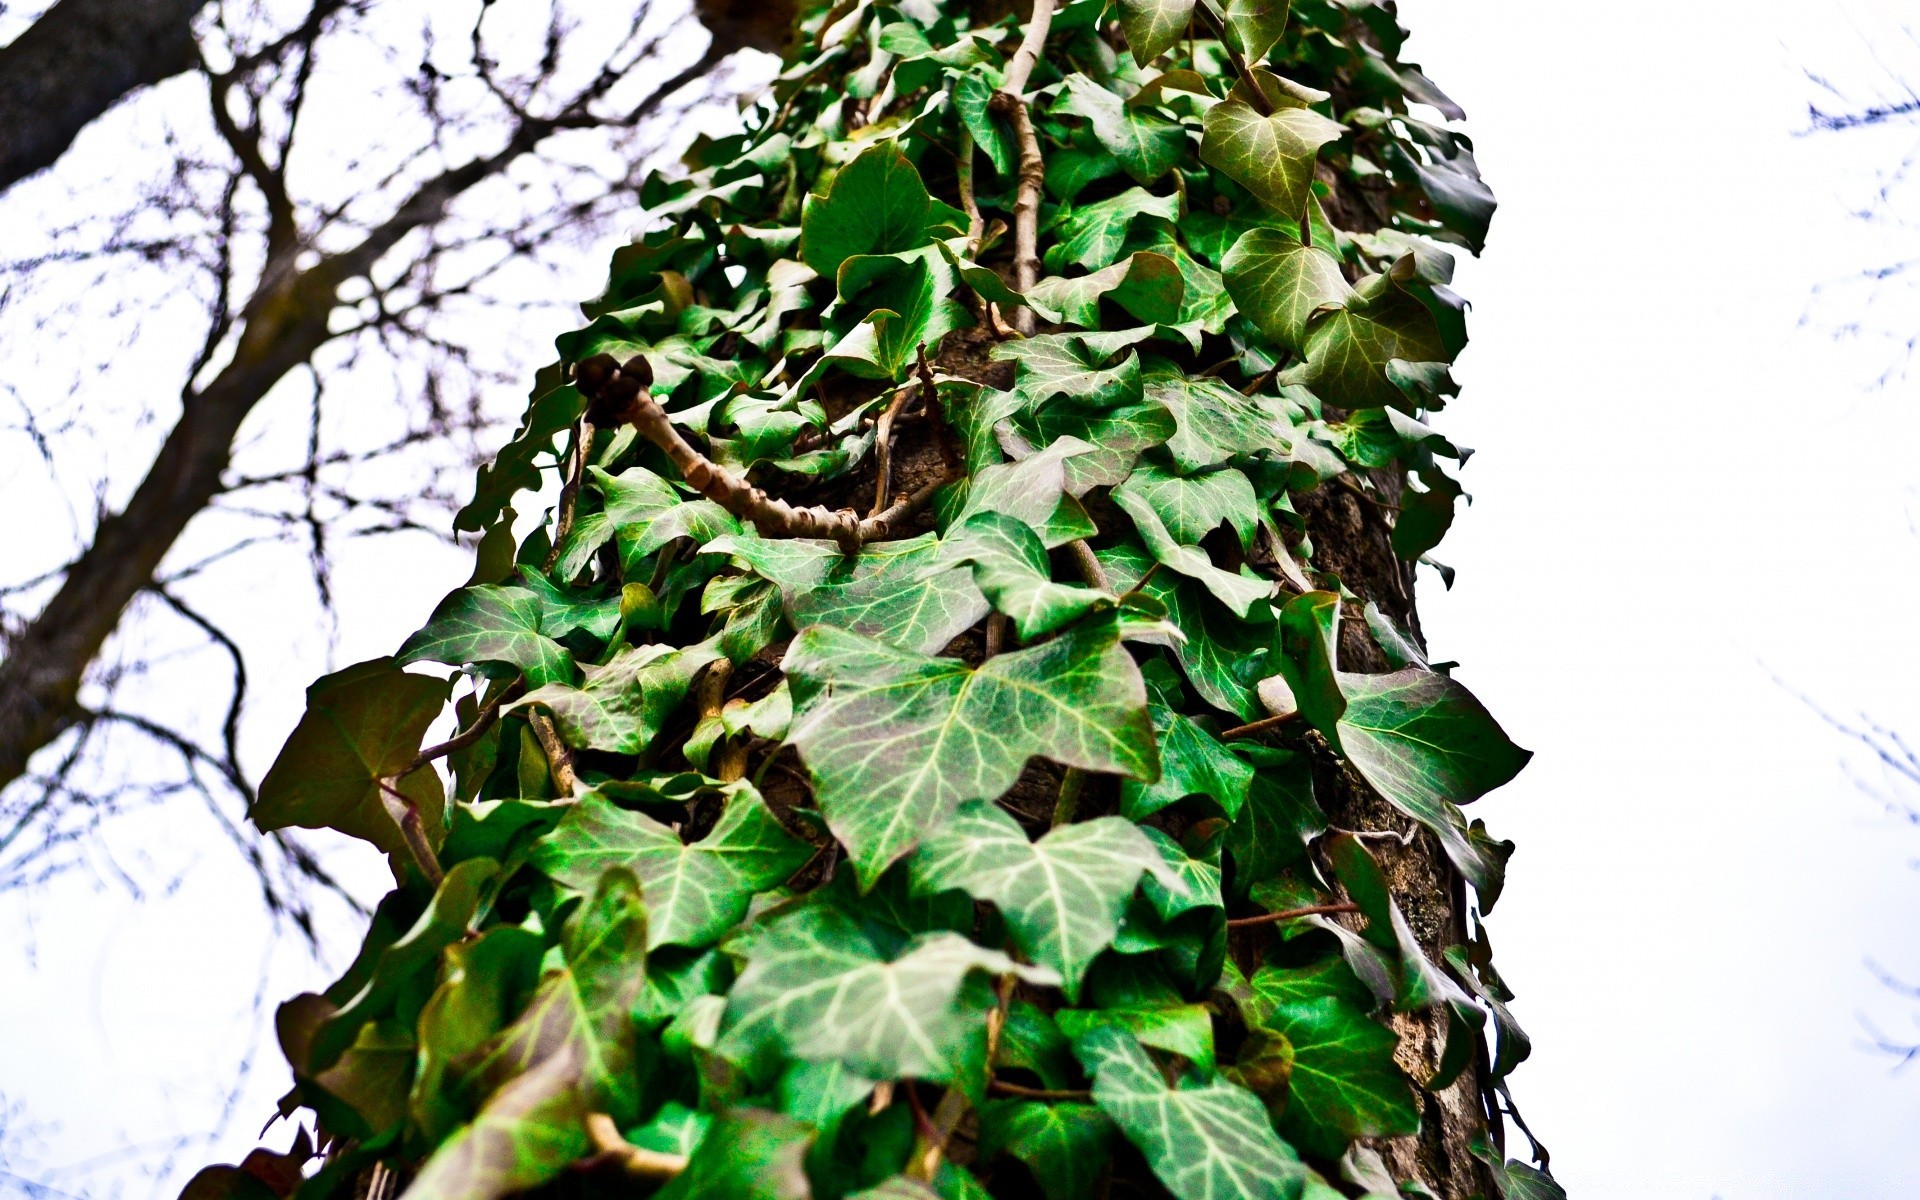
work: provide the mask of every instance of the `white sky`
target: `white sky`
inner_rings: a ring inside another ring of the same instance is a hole
[[[1895,1035],[1920,1029],[1862,965],[1868,956],[1917,981],[1920,831],[1891,820],[1843,774],[1842,760],[1867,764],[1773,676],[1825,703],[1920,735],[1919,538],[1911,527],[1920,475],[1920,388],[1864,389],[1894,351],[1798,327],[1814,284],[1913,255],[1920,240],[1848,218],[1919,138],[1920,127],[1799,139],[1813,68],[1872,93],[1884,61],[1920,82],[1920,54],[1901,31],[1902,4],[1696,1],[1599,5],[1401,0],[1413,57],[1461,104],[1501,208],[1485,260],[1463,264],[1458,289],[1475,304],[1462,398],[1437,423],[1477,453],[1464,476],[1476,498],[1437,555],[1461,571],[1452,593],[1423,577],[1422,606],[1433,647],[1537,756],[1527,773],[1473,811],[1521,846],[1491,933],[1536,1053],[1514,1078],[1515,1094],[1575,1200],[1905,1198],[1920,1178],[1920,1070],[1902,1077],[1862,1047],[1861,1013]],[[166,1139],[218,1128],[219,1138],[180,1151],[179,1167],[242,1154],[287,1080],[270,1037],[223,1123],[235,1047],[257,1035],[250,1002],[324,984],[359,932],[345,927],[326,966],[270,941],[248,877],[225,846],[211,845],[138,899],[81,875],[0,904],[0,1167],[76,1194],[146,1196]],[[419,542],[359,544],[342,573],[339,663],[390,651],[468,564]],[[260,723],[285,731],[297,713],[299,684],[326,667],[324,642],[304,632],[286,640]],[[1821,301],[1817,318],[1920,331],[1920,304],[1901,289]],[[176,807],[129,828],[123,847],[213,836]],[[267,611],[292,583],[266,577],[230,603]],[[370,856],[338,859],[372,890],[380,873]],[[410,557],[397,582],[382,573],[399,553]]]

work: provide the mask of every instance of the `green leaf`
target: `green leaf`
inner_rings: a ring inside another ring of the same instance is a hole
[[[1173,476],[1146,462],[1111,494],[1111,498],[1132,519],[1137,532],[1154,557],[1170,569],[1197,581],[1237,615],[1245,617],[1254,605],[1275,593],[1273,583],[1217,567],[1197,542],[1221,522],[1233,525],[1245,545],[1259,522],[1258,503],[1244,474],[1228,469],[1190,480]]]
[[[1234,98],[1211,107],[1204,120],[1200,158],[1228,176],[1281,215],[1297,220],[1307,202],[1319,147],[1339,137],[1344,127],[1306,107],[1287,107],[1264,116],[1246,101]]]
[[[518,491],[539,488],[541,478],[533,460],[542,453],[552,454],[554,437],[577,421],[586,408],[586,401],[577,388],[566,382],[565,363],[554,363],[537,371],[528,410],[513,438],[496,454],[493,462],[479,467],[473,499],[455,515],[454,528],[461,531],[480,531],[495,521]]]
[[[920,847],[911,863],[917,890],[936,891],[955,886],[998,907],[1022,953],[1059,974],[1068,1001],[1077,1000],[1087,965],[1111,944],[1122,913],[1143,873],[1157,872],[1171,889],[1186,888],[1139,829],[1123,818],[1109,817],[1057,827],[1032,843],[1023,828],[995,805],[975,802],[941,825]]]
[[[538,707],[550,712],[565,741],[577,747],[637,755],[658,735],[667,717],[676,709],[702,667],[722,656],[712,642],[681,648],[655,643],[624,649],[604,666],[582,666],[584,681],[579,687],[555,683],[530,691],[503,711],[516,712]]]
[[[1515,777],[1532,755],[1513,744],[1489,712],[1464,686],[1445,675],[1414,668],[1383,675],[1339,674],[1339,687],[1346,697],[1346,711],[1337,725],[1340,750],[1384,798],[1435,833],[1452,861],[1480,892],[1483,910],[1497,899],[1505,858],[1501,845],[1472,837],[1454,806],[1469,803]]]
[[[535,988],[543,946],[540,935],[517,927],[496,927],[473,939],[448,946],[445,953],[443,977],[419,1015],[420,1063],[409,1097],[409,1110],[422,1132],[435,1142],[445,1140],[470,1113],[451,1085],[457,1064],[494,1038]]]
[[[1255,778],[1255,770],[1187,716],[1156,704],[1149,710],[1159,741],[1162,769],[1159,780],[1145,784],[1127,779],[1121,786],[1121,812],[1136,822],[1190,795],[1204,795],[1213,799],[1230,819],[1240,812]]]
[[[587,566],[594,551],[610,538],[614,538],[624,573],[631,577],[647,558],[676,538],[693,538],[698,544],[742,530],[741,522],[711,500],[687,500],[668,481],[643,467],[633,466],[616,476],[591,465],[586,473],[593,486],[605,498],[601,511],[580,513],[562,547],[553,572],[558,579],[571,579]]]
[[[1129,475],[1145,451],[1168,441],[1176,432],[1175,420],[1165,406],[1151,401],[1105,409],[1062,400],[1036,411],[1016,414],[1006,428],[1009,433],[1031,445],[1049,445],[1070,437],[1088,445],[1088,449],[1065,459],[1065,484],[1068,495],[1084,495],[1089,489],[1117,485]]]
[[[955,287],[955,271],[941,257],[930,252],[907,256],[850,258],[840,267],[839,284],[842,296],[859,295],[851,311],[868,310],[871,315],[833,346],[821,360],[821,366],[830,363],[859,376],[900,380],[912,369],[922,348],[933,356],[946,334],[969,323],[964,307],[950,297]],[[818,367],[802,379],[802,386],[818,373]]]
[[[365,1024],[395,1014],[397,1004],[406,1003],[406,993],[423,977],[430,977],[442,951],[465,937],[479,905],[481,890],[499,874],[499,865],[489,859],[475,859],[460,863],[447,872],[429,905],[410,929],[381,953],[366,984],[314,1033],[304,1071],[317,1074],[336,1062]],[[419,995],[400,1013],[409,1024],[418,1013]]]
[[[976,512],[951,530],[941,543],[939,564],[971,566],[974,583],[997,611],[1009,616],[1021,641],[1030,641],[1068,626],[1088,613],[1108,609],[1116,603],[1115,597],[1092,588],[1053,582],[1045,544],[1028,524],[1002,512]]]
[[[685,1169],[654,1194],[658,1200],[808,1200],[813,1194],[805,1170],[806,1155],[816,1136],[814,1128],[790,1117],[768,1111],[734,1107],[715,1119]]]
[[[1095,1029],[1121,1029],[1142,1044],[1184,1057],[1210,1074],[1215,1068],[1215,1053],[1210,1010],[1203,1004],[1183,1002],[1176,999],[1160,1003],[1138,1003],[1090,1009],[1063,1009],[1054,1015],[1061,1031],[1078,1043]]]
[[[1107,266],[1119,257],[1136,222],[1144,218],[1172,222],[1180,217],[1180,201],[1177,195],[1156,196],[1136,186],[1118,195],[1073,209],[1059,226],[1059,242],[1046,252],[1047,269],[1057,272],[1069,263],[1093,270]]]
[[[1287,369],[1281,379],[1305,384],[1328,403],[1349,409],[1405,405],[1405,396],[1387,373],[1395,359],[1411,363],[1445,360],[1448,356],[1433,316],[1424,304],[1401,288],[1389,275],[1374,275],[1358,282],[1345,305],[1325,312],[1312,322],[1306,336],[1305,361]]]
[[[1041,280],[1025,296],[1037,310],[1052,310],[1057,321],[1093,329],[1101,328],[1099,300],[1106,296],[1138,320],[1148,324],[1172,324],[1181,317],[1185,283],[1180,269],[1173,259],[1158,252],[1141,251],[1097,272],[1070,278],[1054,276]]]
[[[1022,966],[998,951],[986,950],[951,932],[916,937],[895,957],[886,956],[853,919],[825,904],[808,904],[757,929],[736,952],[746,963],[729,995],[720,1052],[745,1061],[763,1062],[777,1054],[813,1062],[838,1062],[860,1076],[878,1080],[909,1078],[954,1083],[965,1050],[995,1004],[988,977],[1013,973],[1038,984],[1058,981],[1050,972]]]
[[[1138,357],[1130,352],[1112,367],[1103,366],[1114,355],[1151,335],[1151,328],[1143,328],[1119,332],[1050,334],[997,344],[990,356],[996,361],[1013,360],[1016,365],[1014,387],[1036,410],[1058,395],[1091,406],[1110,407],[1142,400],[1141,369]]]
[[[307,688],[307,708],[264,779],[248,816],[267,833],[292,826],[335,829],[370,842],[390,854],[406,844],[379,783],[411,765],[426,729],[443,709],[451,691],[451,681],[403,672],[391,659],[381,657],[323,677]],[[408,774],[397,786],[421,815],[431,837],[438,838],[446,800],[438,772],[430,769]]]
[[[1165,831],[1145,826],[1142,831],[1160,854],[1165,869],[1144,882],[1143,894],[1162,921],[1170,921],[1189,911],[1209,908],[1222,909],[1222,874],[1217,840],[1211,839],[1196,845],[1193,853]],[[1188,841],[1193,842],[1196,834],[1189,832]]]
[[[461,1128],[437,1148],[403,1195],[401,1200],[494,1200],[533,1188],[555,1177],[589,1149],[582,1123],[585,1113],[579,1093],[573,1086],[577,1068],[568,1051],[552,1054],[505,1084],[490,1098],[473,1123]]]
[[[975,71],[955,76],[952,89],[954,107],[979,148],[986,153],[996,172],[1003,177],[1012,178],[1017,164],[1017,151],[1009,135],[991,113],[991,101],[995,86],[982,72]]]
[[[923,657],[829,627],[811,627],[794,640],[783,663],[794,693],[795,719],[789,735],[812,776],[818,805],[849,854],[864,888],[870,888],[883,870],[968,800],[993,800],[1014,785],[1028,757],[1043,756],[1067,766],[1151,779],[1159,772],[1139,672],[1110,625],[1081,625],[1044,645],[993,657],[976,670],[956,660]]]
[[[1166,444],[1176,466],[1183,472],[1194,472],[1238,458],[1289,450],[1291,426],[1257,399],[1250,398],[1215,378],[1190,376],[1165,364],[1149,368],[1142,385],[1148,399],[1165,407],[1173,416],[1177,430]]]
[[[1500,1200],[1567,1200],[1567,1194],[1550,1175],[1517,1160],[1507,1160],[1503,1163],[1499,1154],[1487,1141],[1484,1135],[1476,1135],[1469,1148],[1472,1155],[1486,1165],[1493,1176]]]
[[[1237,891],[1244,894],[1254,881],[1272,878],[1305,858],[1308,842],[1325,829],[1328,821],[1315,802],[1310,761],[1302,754],[1257,745],[1243,750],[1257,768],[1244,804],[1226,834],[1223,848],[1234,858]]]
[[[967,486],[964,502],[949,524],[963,525],[978,513],[989,512],[1001,513],[1029,526],[1049,549],[1098,532],[1078,502],[1067,491],[1066,462],[1092,448],[1075,439],[1063,438],[1017,462],[996,464],[978,471]]]
[[[1302,716],[1338,744],[1338,722],[1348,704],[1338,673],[1337,660],[1340,620],[1340,597],[1336,592],[1314,591],[1291,598],[1281,610],[1277,642],[1272,660]]]
[[[930,197],[918,171],[891,139],[872,146],[836,173],[825,195],[808,196],[801,223],[800,256],[806,264],[825,277],[833,278],[845,259],[857,255],[888,254],[915,249],[929,241]]]
[[[604,595],[582,594],[556,584],[534,566],[524,565],[519,568],[521,578],[538,603],[540,631],[547,637],[560,638],[580,629],[600,642],[610,639],[619,628],[621,598],[618,594]]]
[[[1170,1089],[1147,1054],[1129,1033],[1115,1027],[1094,1028],[1076,1043],[1076,1052],[1094,1080],[1094,1100],[1140,1150],[1158,1177],[1179,1200],[1298,1200],[1307,1172],[1289,1146],[1276,1135],[1258,1098],[1225,1080],[1202,1084],[1187,1081]]]
[[[1290,5],[1289,0],[1221,0],[1221,9],[1229,44],[1241,52],[1250,64],[1258,64],[1284,33]]]
[[[603,876],[595,892],[563,931],[562,964],[549,972],[521,1018],[490,1045],[471,1075],[492,1089],[475,1120],[439,1147],[405,1194],[418,1200],[461,1200],[472,1195],[492,1199],[528,1189],[554,1177],[586,1152],[587,1141],[582,1125],[586,1112],[607,1110],[617,1121],[633,1119],[637,1092],[631,1011],[644,983],[646,920],[637,882],[630,873],[615,870]]]
[[[573,677],[573,661],[564,648],[540,631],[541,604],[536,594],[524,588],[485,585],[454,590],[436,607],[426,626],[405,641],[394,660],[402,665],[425,660],[455,666],[479,663],[505,663],[522,670],[530,687],[570,683]]]
[[[1087,118],[1096,139],[1139,184],[1154,183],[1176,163],[1188,142],[1183,126],[1161,115],[1125,106],[1121,97],[1077,72],[1065,78],[1063,92],[1050,111]]]
[[[750,784],[740,781],[728,786],[723,813],[709,834],[688,845],[678,832],[640,813],[622,809],[601,793],[589,793],[575,804],[553,832],[540,840],[532,856],[532,864],[566,887],[585,891],[610,867],[626,867],[638,877],[648,906],[648,949],[669,945],[708,946],[741,920],[755,894],[782,883],[812,856],[812,848],[787,833]]]
[[[989,1101],[980,1118],[979,1162],[987,1163],[1004,1151],[1026,1164],[1047,1200],[1093,1200],[1109,1161],[1116,1128],[1096,1105],[1080,1103],[1043,1103],[1027,1100]]]
[[[1166,608],[1168,621],[1184,636],[1171,645],[1176,658],[1194,688],[1210,705],[1250,722],[1262,712],[1254,689],[1241,677],[1241,669],[1265,649],[1258,629],[1236,618],[1233,612],[1213,598],[1200,583],[1163,571],[1146,580],[1145,574],[1154,560],[1136,546],[1123,546],[1101,551],[1099,557],[1117,589],[1139,591]]]
[[[1226,288],[1237,307],[1270,339],[1294,353],[1303,353],[1310,317],[1324,306],[1345,304],[1353,294],[1341,272],[1338,260],[1317,247],[1302,244],[1297,237],[1279,229],[1255,228],[1238,239],[1221,264]]]
[[[930,534],[910,539],[867,544],[851,559],[835,542],[812,539],[762,539],[743,536],[716,540],[703,550],[730,554],[779,587],[791,623],[796,629],[818,624],[839,628],[920,653],[934,653],[987,614],[987,603],[965,569],[935,570],[942,558],[939,540]]]
[[[1285,1036],[1294,1052],[1280,1129],[1310,1154],[1337,1158],[1353,1138],[1402,1136],[1419,1131],[1420,1109],[1411,1088],[1393,1058],[1398,1036],[1368,1013],[1371,998],[1338,960],[1328,959],[1321,970],[1290,970],[1264,966],[1251,985],[1270,1005],[1260,1024]]]
[[[1155,59],[1175,47],[1185,34],[1192,18],[1194,0],[1119,0],[1119,16],[1128,46],[1138,66],[1145,68]]]

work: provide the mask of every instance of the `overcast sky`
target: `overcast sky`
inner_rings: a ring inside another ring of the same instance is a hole
[[[1457,288],[1475,304],[1460,400],[1436,423],[1476,453],[1464,476],[1475,498],[1437,554],[1460,571],[1451,593],[1424,574],[1420,599],[1431,644],[1537,757],[1520,779],[1473,810],[1520,847],[1490,930],[1536,1052],[1514,1078],[1515,1095],[1574,1200],[1876,1200],[1910,1196],[1920,1173],[1920,1068],[1902,1076],[1865,1048],[1862,1018],[1920,1039],[1911,1005],[1876,984],[1865,960],[1920,982],[1920,831],[1891,818],[1847,778],[1844,763],[1878,783],[1868,762],[1795,695],[1920,735],[1920,493],[1920,388],[1901,377],[1869,386],[1899,355],[1889,339],[1834,340],[1822,327],[1860,320],[1872,329],[1920,331],[1920,306],[1905,288],[1811,290],[1920,253],[1920,236],[1850,217],[1920,138],[1920,126],[1802,138],[1812,68],[1870,97],[1920,68],[1898,4],[1680,1],[1599,5],[1401,0],[1413,57],[1460,103],[1501,207],[1485,259],[1463,265]],[[73,1194],[145,1196],[173,1138],[217,1130],[179,1152],[178,1168],[242,1154],[288,1080],[269,1039],[227,1109],[237,1051],[260,1036],[253,1003],[325,983],[360,931],[342,927],[323,965],[271,937],[232,852],[215,845],[132,896],[103,867],[0,905],[0,1167]],[[356,548],[343,572],[337,663],[389,652],[468,565],[421,542]],[[124,836],[122,846],[213,836],[169,809]],[[275,669],[302,680],[326,668],[325,640],[301,634]],[[372,892],[380,864],[352,851],[335,859]],[[278,580],[235,602],[271,608]],[[282,688],[283,721],[297,716],[298,689]],[[410,556],[398,584],[383,573],[397,552]]]

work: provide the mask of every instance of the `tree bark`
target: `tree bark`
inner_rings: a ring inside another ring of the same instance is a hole
[[[191,22],[206,0],[60,0],[17,39],[0,50],[0,193],[21,179],[53,164],[82,129],[130,93],[190,69],[197,60]]]

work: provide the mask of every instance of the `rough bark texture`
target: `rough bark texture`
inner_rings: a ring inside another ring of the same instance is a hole
[[[60,0],[14,42],[0,49],[0,191],[55,162],[81,130],[131,92],[188,70],[197,58],[190,22],[206,0]]]

